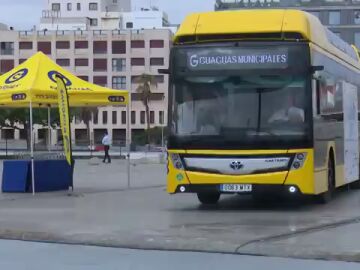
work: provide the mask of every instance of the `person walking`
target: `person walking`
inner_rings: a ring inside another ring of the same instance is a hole
[[[104,155],[103,163],[106,163],[106,158],[108,161],[108,163],[111,163],[111,158],[109,154],[109,153],[111,142],[110,138],[107,131],[105,131],[104,136],[102,140],[102,143],[104,147],[105,157]]]

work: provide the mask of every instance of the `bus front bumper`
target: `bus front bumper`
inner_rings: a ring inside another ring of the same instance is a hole
[[[282,194],[295,194],[299,195],[302,194],[301,190],[295,185],[289,185],[277,184],[279,185],[271,184],[252,184],[252,190],[243,192],[223,192],[221,188],[222,184],[186,184],[177,186],[175,193],[211,193],[234,194],[245,194],[243,195],[257,193]]]

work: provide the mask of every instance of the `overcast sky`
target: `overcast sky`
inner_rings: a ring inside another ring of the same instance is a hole
[[[0,16],[0,22],[4,23],[10,26],[14,26],[17,30],[24,30],[31,29],[33,25],[38,25],[41,14],[41,10],[44,9],[44,3],[48,0],[0,0],[1,9]],[[215,0],[132,0],[133,7],[148,6],[151,4],[159,7],[169,14],[170,23],[179,23],[182,21],[186,14],[193,12],[213,10],[214,6]]]

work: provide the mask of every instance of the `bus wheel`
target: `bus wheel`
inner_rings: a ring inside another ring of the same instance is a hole
[[[196,194],[199,200],[202,204],[215,204],[219,201],[220,197],[220,193],[209,193],[201,192]]]
[[[328,166],[328,170],[327,175],[328,175],[327,179],[328,183],[328,190],[325,192],[319,195],[318,196],[319,202],[323,204],[325,204],[331,201],[335,188],[335,169],[334,160],[331,154],[329,157]]]

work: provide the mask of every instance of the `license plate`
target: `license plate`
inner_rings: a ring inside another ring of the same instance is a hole
[[[236,192],[240,193],[245,192],[251,192],[252,190],[252,185],[250,184],[224,184],[220,186],[220,190],[223,192]]]

